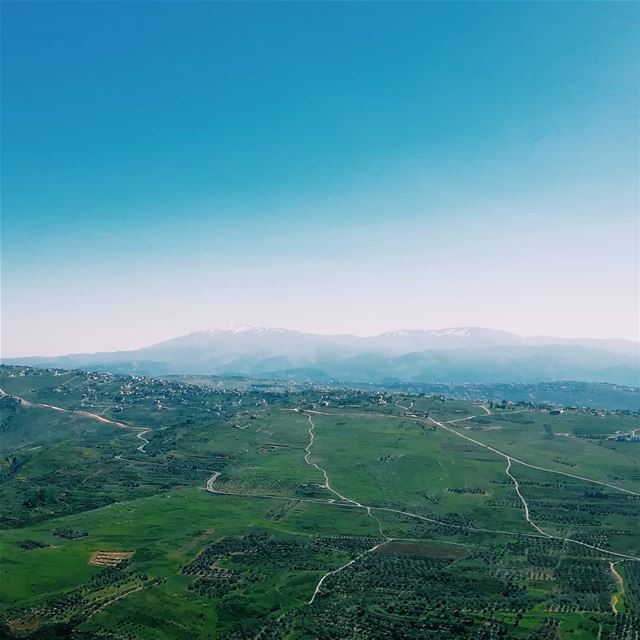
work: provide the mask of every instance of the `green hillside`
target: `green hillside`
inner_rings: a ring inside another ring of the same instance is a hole
[[[640,633],[640,420],[633,413],[584,410],[551,411],[522,403],[482,403],[416,395],[315,388],[303,390],[280,384],[206,386],[183,381],[6,366],[1,368],[0,509],[0,638],[193,639],[506,638],[627,640]]]

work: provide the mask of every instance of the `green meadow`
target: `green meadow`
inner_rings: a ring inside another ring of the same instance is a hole
[[[638,416],[574,410],[557,413],[532,405],[481,406],[458,400],[328,389],[286,390],[268,387],[218,388],[181,381],[3,367],[0,487],[0,619],[4,638],[230,639],[323,638],[632,638],[638,627],[640,591],[640,443],[614,439],[638,427]],[[615,561],[622,586],[610,568]]]

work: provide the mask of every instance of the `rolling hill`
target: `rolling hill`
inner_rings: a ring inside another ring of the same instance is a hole
[[[453,383],[514,382],[528,383],[561,380],[603,382],[640,387],[639,343],[621,340],[567,339],[542,336],[524,337],[508,332],[482,328],[462,327],[437,330],[400,330],[369,337],[349,335],[319,335],[290,330],[241,325],[224,328],[199,331],[132,351],[7,359],[4,363],[153,375],[180,374],[238,374],[268,377],[287,377],[320,381],[361,382],[375,383],[392,380]]]

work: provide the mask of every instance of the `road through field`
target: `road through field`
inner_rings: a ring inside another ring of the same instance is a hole
[[[1,389],[0,390],[0,397],[5,397],[9,396],[14,398],[26,407],[31,407],[33,406],[78,415],[99,421],[99,422],[113,425],[121,428],[138,430],[143,428],[131,426],[118,421],[111,420],[99,415],[81,410],[73,410],[49,404],[30,402],[23,398],[8,393]],[[150,429],[145,430],[150,431]]]
[[[144,442],[141,445],[137,447],[137,450],[143,453],[146,453],[146,447],[149,443],[149,440],[147,438],[143,437],[152,430],[148,429],[145,429],[145,430],[138,432],[136,436],[136,437]]]
[[[377,507],[372,507],[361,503],[340,493],[331,486],[328,473],[325,468],[310,460],[315,439],[315,425],[309,412],[301,412],[306,415],[309,422],[309,442],[305,450],[305,462],[322,473],[324,480],[324,487],[343,501],[352,504],[353,506],[366,509],[368,515],[376,520],[380,533],[384,540],[336,569],[327,572],[320,578],[308,603],[312,605],[321,590],[323,584],[328,577],[344,570],[369,553],[373,552],[394,539],[384,535],[380,520],[373,515],[372,509]],[[602,552],[609,553],[619,557],[634,559],[640,559],[604,549],[566,537],[559,537],[548,533],[542,529],[531,520],[528,503],[522,494],[517,479],[511,474],[512,458],[505,454],[465,436],[439,422],[429,419],[430,421],[447,430],[482,445],[507,459],[506,474],[510,477],[514,484],[516,492],[524,508],[526,521],[544,538],[561,540],[565,542],[574,543]],[[388,508],[383,510],[396,513],[410,517],[416,517],[423,520],[437,522],[434,520],[408,512]],[[468,529],[473,529],[473,527],[464,527]],[[611,564],[613,572],[615,570]]]
[[[363,552],[359,555],[343,565],[334,570],[328,572],[323,575],[317,584],[311,599],[307,602],[312,605],[316,597],[320,592],[323,583],[328,577],[345,569],[367,554],[373,552],[385,544],[386,544],[393,539],[386,539],[386,540]]]
[[[529,506],[521,492],[519,485],[511,472],[512,463],[518,463],[524,466],[547,472],[554,473],[605,486],[632,495],[640,495],[636,492],[612,484],[597,480],[542,467],[525,462],[457,431],[446,424],[474,418],[479,416],[467,416],[466,418],[449,421],[445,423],[437,421],[432,418],[423,419],[413,414],[406,416],[397,416],[381,414],[369,414],[363,413],[356,415],[380,418],[408,419],[423,424],[432,424],[468,441],[472,442],[504,458],[507,462],[507,474],[516,487],[517,494],[525,510],[525,519],[538,533],[537,537],[545,539],[552,539],[570,543],[624,559],[640,561],[640,557],[621,553],[595,546],[576,539],[551,534],[541,529],[531,520]],[[385,510],[428,521],[436,522],[436,521],[420,515],[389,508],[371,507],[378,510]],[[332,416],[349,416],[354,414],[334,413],[309,410],[305,413]],[[472,527],[462,527],[469,530],[483,531]],[[508,533],[502,531],[495,533]]]
[[[640,493],[606,482],[561,471],[547,468],[528,463],[521,460],[459,432],[452,428],[445,426],[449,424],[477,417],[478,416],[470,416],[466,418],[448,421],[446,423],[438,422],[432,418],[428,418],[429,422],[447,431],[476,444],[508,460],[536,470],[557,474],[588,482],[593,483],[635,496],[640,496]],[[425,421],[418,419],[419,423]],[[418,416],[410,416],[415,419]]]
[[[638,557],[605,549],[572,538],[553,535],[543,530],[531,520],[529,506],[521,492],[518,482],[511,472],[512,463],[515,462],[527,467],[552,473],[556,473],[577,479],[602,485],[632,495],[640,495],[636,492],[604,482],[580,476],[533,465],[513,457],[505,453],[446,426],[451,422],[443,423],[428,417],[429,422],[457,436],[474,443],[506,459],[507,463],[506,473],[513,482],[518,496],[524,507],[526,521],[543,536],[550,539],[554,539],[579,545],[596,551],[613,555],[622,558],[636,560],[640,560]]]
[[[483,416],[472,415],[445,422],[445,423],[437,421],[432,418],[421,418],[414,414],[410,414],[402,416],[385,414],[369,413],[364,412],[360,413],[333,413],[314,410],[306,410],[307,413],[317,415],[351,417],[365,417],[374,418],[408,420],[423,424],[432,424],[482,447],[506,459],[510,458],[514,462],[530,468],[549,473],[561,475],[607,487],[625,493],[636,496],[640,496],[640,493],[606,482],[553,469],[543,467],[529,463],[510,455],[459,432],[452,428],[445,425],[469,420]]]
[[[217,493],[215,489],[214,490],[213,485],[216,480],[220,475],[220,472],[214,472],[214,474],[207,480],[206,485],[206,490],[209,492],[213,493]]]
[[[520,490],[519,484],[517,479],[512,475],[510,471],[512,464],[512,460],[509,456],[507,459],[508,462],[506,470],[506,474],[511,478],[515,487],[515,490],[524,508],[525,516],[526,521],[535,529],[541,534],[546,537],[552,537],[548,533],[543,530],[531,520],[530,515],[528,503],[526,501]]]
[[[438,523],[437,520],[400,510],[388,508],[373,507],[361,503],[340,493],[331,486],[328,473],[325,468],[310,460],[313,446],[315,442],[315,425],[309,412],[300,412],[306,415],[309,422],[309,442],[305,450],[305,462],[322,473],[325,481],[323,486],[343,501],[356,507],[366,509],[368,515],[376,520],[381,535],[384,541],[367,550],[343,565],[324,574],[318,582],[310,600],[308,604],[313,604],[314,600],[321,591],[322,585],[328,577],[345,569],[367,554],[376,550],[394,539],[384,535],[380,520],[373,515],[372,510],[377,509],[423,520]],[[508,460],[506,472],[513,482],[517,493],[524,507],[526,521],[544,538],[561,540],[566,543],[573,543],[619,557],[638,560],[638,558],[604,549],[576,540],[566,537],[555,536],[546,532],[533,522],[530,517],[529,506],[521,492],[518,481],[511,473],[512,458],[506,454],[494,450]],[[448,428],[441,423],[435,423],[448,430],[466,438],[463,434],[459,434],[455,430]],[[460,527],[468,530],[483,531],[472,527]],[[493,448],[481,445],[493,450]],[[511,532],[499,532],[503,533],[513,533]],[[472,438],[467,438],[475,442]]]
[[[100,415],[81,410],[73,410],[49,404],[30,402],[23,398],[8,393],[0,388],[0,397],[5,397],[9,396],[14,398],[18,401],[25,407],[37,407],[84,417],[90,419],[119,428],[135,431],[137,438],[143,441],[143,444],[136,448],[138,451],[146,453],[145,448],[149,441],[144,436],[153,430],[147,427],[138,427],[130,425],[117,421],[108,419]]]
[[[304,459],[307,464],[314,467],[323,474],[325,482],[322,486],[342,500],[356,507],[365,509],[368,515],[377,523],[379,532],[384,539],[383,541],[368,549],[355,558],[334,570],[325,573],[320,579],[308,604],[312,604],[320,591],[323,583],[328,577],[341,571],[349,566],[368,553],[372,552],[393,540],[384,534],[380,520],[373,515],[371,507],[354,500],[343,495],[331,487],[328,474],[325,469],[314,462],[310,460],[312,446],[316,440],[314,435],[315,425],[310,415],[305,413],[310,425],[308,430],[309,436],[309,443],[305,449],[306,453]]]

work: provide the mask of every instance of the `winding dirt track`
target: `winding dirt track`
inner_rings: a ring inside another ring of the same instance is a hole
[[[334,570],[328,572],[322,576],[308,604],[312,604],[319,593],[326,578],[345,569],[362,557],[394,539],[384,535],[380,520],[373,515],[372,510],[377,509],[387,511],[436,523],[436,520],[401,510],[382,508],[365,505],[341,494],[331,487],[327,471],[316,463],[309,460],[311,449],[315,441],[315,425],[311,418],[310,412],[304,412],[308,419],[310,424],[309,432],[310,440],[306,448],[305,461],[323,474],[325,481],[323,486],[341,499],[357,507],[366,509],[369,516],[375,519],[384,541],[367,550],[355,558]],[[506,474],[514,484],[515,490],[524,508],[525,519],[530,526],[538,532],[538,537],[559,540],[625,559],[640,560],[640,558],[602,548],[568,537],[556,536],[545,531],[532,521],[528,504],[521,492],[518,481],[511,472],[512,463],[514,462],[545,471],[554,472],[548,469],[531,465],[458,432],[442,423],[429,418],[430,422],[458,436],[471,441],[503,457],[507,460]],[[558,472],[568,476],[601,484],[620,491],[636,495],[637,493],[614,485],[570,474]],[[473,527],[462,527],[469,530],[482,531]],[[613,572],[615,571],[614,564],[610,563]],[[482,406],[489,415],[489,410]],[[615,607],[612,599],[612,606]]]
[[[623,561],[618,561],[614,562],[610,561],[609,564],[610,571],[617,583],[619,588],[617,593],[612,594],[611,598],[611,602],[612,612],[617,615],[618,614],[617,605],[620,597],[624,595],[625,591],[624,581],[620,573],[616,570],[615,565]]]
[[[640,497],[640,493],[609,483],[591,478],[580,476],[557,470],[543,467],[526,462],[459,432],[452,428],[445,425],[471,420],[482,416],[472,415],[442,423],[437,421],[432,418],[421,418],[413,414],[402,416],[388,414],[364,413],[335,413],[323,412],[315,410],[306,410],[306,413],[318,415],[333,416],[356,417],[365,417],[383,419],[389,419],[408,420],[423,424],[431,424],[441,428],[453,434],[476,444],[506,459],[511,459],[512,462],[517,463],[530,468],[549,473],[561,475],[607,487],[621,492]]]
[[[512,463],[511,457],[507,458],[508,462],[506,470],[506,474],[510,477],[514,484],[516,492],[524,508],[525,516],[526,521],[535,529],[541,534],[546,537],[552,537],[548,533],[544,531],[531,520],[530,516],[528,503],[527,503],[520,490],[519,484],[516,478],[512,475],[510,471]]]
[[[49,404],[31,402],[21,397],[9,394],[0,388],[0,397],[12,397],[19,401],[24,407],[38,407],[71,414],[78,415],[92,419],[121,428],[130,429],[142,429],[140,428],[130,426],[118,421],[111,420],[99,415],[81,410],[76,411]]]
[[[136,437],[144,442],[136,449],[141,452],[146,453],[145,448],[149,441],[144,436],[153,430],[147,427],[138,427],[126,424],[119,421],[111,420],[97,414],[81,410],[72,410],[57,406],[43,403],[36,403],[28,401],[25,399],[6,392],[0,388],[0,397],[10,396],[16,399],[25,407],[35,407],[42,408],[95,420],[101,423],[116,427],[122,429],[130,430],[136,432]]]
[[[556,536],[545,531],[532,521],[528,504],[521,492],[519,483],[511,471],[514,462],[532,468],[547,472],[554,473],[605,486],[632,495],[639,495],[628,489],[597,480],[533,465],[518,459],[461,433],[445,425],[477,417],[472,416],[444,423],[436,421],[431,418],[424,420],[414,416],[400,416],[364,413],[354,414],[334,413],[296,409],[297,412],[307,416],[309,423],[309,442],[305,450],[305,462],[323,474],[324,481],[323,486],[340,500],[301,499],[301,501],[331,505],[341,507],[362,508],[377,522],[379,531],[383,540],[343,565],[326,573],[320,578],[308,603],[312,604],[321,592],[323,584],[328,577],[344,570],[369,553],[394,540],[384,534],[380,520],[373,514],[374,510],[393,513],[435,524],[444,525],[458,529],[481,533],[492,533],[511,536],[521,536],[542,539],[550,539],[577,545],[620,558],[617,562],[624,560],[640,561],[640,557],[625,554],[602,548],[568,537]],[[354,416],[393,419],[407,419],[426,424],[433,424],[455,435],[478,445],[507,460],[506,474],[512,480],[517,494],[524,508],[525,519],[537,533],[529,533],[490,529],[448,523],[414,513],[392,508],[367,505],[341,494],[332,486],[326,469],[310,459],[315,441],[315,424],[312,419],[312,414],[330,416]],[[206,482],[206,490],[212,493],[231,495],[239,495],[213,489],[213,484],[220,473],[216,473]],[[290,499],[282,496],[264,495],[253,495],[246,497],[277,499]]]
[[[220,493],[213,488],[213,485],[216,480],[220,475],[220,472],[214,472],[214,474],[207,480],[206,485],[206,490],[211,493]]]
[[[328,475],[325,469],[319,466],[317,463],[310,461],[311,449],[315,441],[314,431],[315,426],[310,415],[306,413],[310,426],[308,430],[310,438],[309,443],[305,449],[306,453],[304,458],[306,463],[320,471],[323,475],[325,480],[324,487],[342,500],[358,508],[362,508],[366,510],[368,516],[372,518],[377,524],[381,537],[383,537],[383,541],[366,550],[359,555],[335,570],[329,571],[322,576],[317,584],[310,600],[307,604],[312,604],[319,593],[326,578],[341,571],[349,566],[365,555],[374,551],[393,540],[384,534],[380,520],[372,514],[372,508],[357,501],[343,495],[331,487]]]
[[[361,417],[371,417],[389,419],[407,419],[424,424],[431,424],[441,428],[457,436],[480,446],[507,460],[507,474],[516,487],[516,492],[524,507],[526,521],[538,532],[535,537],[558,540],[578,545],[603,553],[624,559],[640,561],[640,557],[621,553],[591,545],[582,541],[567,537],[553,535],[543,530],[531,521],[529,511],[529,506],[521,492],[517,481],[511,472],[511,467],[514,462],[527,467],[550,473],[557,474],[604,486],[628,494],[638,496],[637,492],[605,482],[531,464],[509,455],[497,449],[459,432],[446,425],[452,423],[479,417],[475,415],[460,419],[449,421],[445,423],[437,421],[432,418],[422,419],[415,415],[399,416],[384,414],[373,414],[361,413],[357,414],[333,413],[308,410],[306,413],[331,416],[350,416],[357,415]],[[431,522],[438,523],[438,521],[422,516],[399,510],[376,507],[371,507],[375,509],[390,511]],[[518,535],[528,535],[515,532],[495,531],[495,533]],[[477,531],[490,531],[471,527],[461,527],[468,530]]]
[[[147,438],[143,437],[152,430],[150,429],[145,429],[137,433],[136,437],[144,442],[141,445],[137,447],[137,450],[143,453],[146,453],[146,447],[149,443],[149,440]]]

